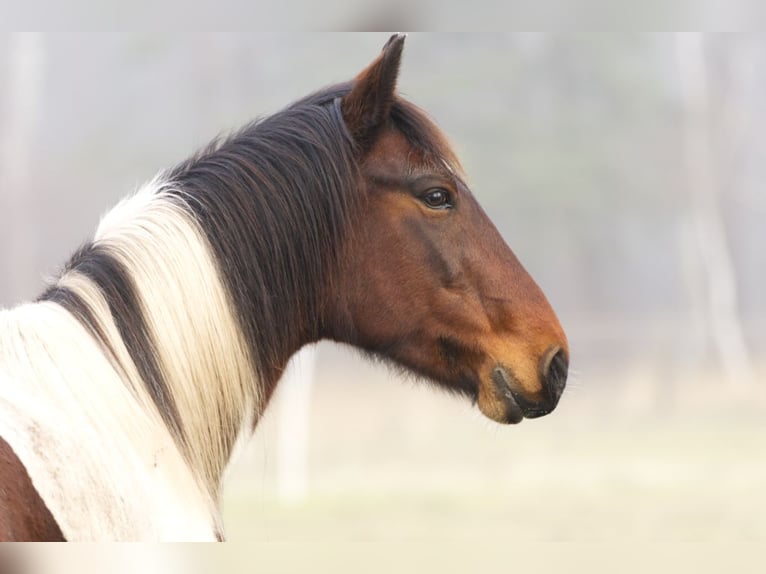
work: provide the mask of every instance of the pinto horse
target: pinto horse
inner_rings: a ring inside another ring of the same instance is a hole
[[[405,36],[392,36],[379,56],[352,81],[319,91],[213,145],[153,180],[105,215],[94,236],[71,259],[57,280],[35,301],[0,313],[0,540],[222,540],[219,501],[222,475],[237,443],[250,437],[291,356],[305,344],[325,339],[350,344],[473,400],[488,418],[505,424],[552,412],[565,388],[568,359],[567,339],[548,301],[506,244],[470,192],[458,160],[441,132],[420,109],[397,95],[395,88]]]

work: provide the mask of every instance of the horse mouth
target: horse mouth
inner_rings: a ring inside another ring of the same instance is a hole
[[[511,377],[507,371],[502,367],[498,366],[492,370],[491,379],[494,389],[496,398],[499,398],[502,405],[502,415],[499,419],[490,415],[490,418],[506,424],[516,424],[522,421],[525,415],[518,400],[511,387]]]
[[[492,369],[490,376],[492,397],[483,401],[480,392],[479,405],[480,410],[489,418],[497,422],[507,424],[517,424],[525,418],[529,419],[541,417],[551,412],[553,408],[550,404],[534,402],[527,399],[514,389],[519,387],[511,371],[501,364]]]

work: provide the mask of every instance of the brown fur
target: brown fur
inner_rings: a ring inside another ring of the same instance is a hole
[[[6,441],[0,438],[0,541],[65,541],[62,533],[45,504],[36,491],[24,467]]]
[[[496,413],[492,418],[503,420],[506,400],[489,385],[489,373],[498,362],[512,367],[520,388],[531,404],[544,400],[538,369],[544,353],[554,345],[566,349],[566,338],[545,296],[521,265],[456,172],[426,156],[393,127],[383,132],[363,163],[367,202],[350,236],[361,238],[349,250],[348,271],[328,314],[335,318],[327,336],[361,347],[396,362],[444,386],[477,400],[485,414]],[[431,188],[446,188],[455,196],[455,208],[436,212],[424,205],[419,196]]]

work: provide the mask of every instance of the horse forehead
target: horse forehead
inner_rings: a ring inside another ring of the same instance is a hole
[[[365,166],[378,169],[399,170],[407,166],[414,148],[401,133],[396,130],[391,129],[383,131],[377,139],[364,161]]]
[[[405,172],[412,174],[431,172],[441,173],[446,176],[457,175],[446,159],[441,157],[436,157],[410,142],[404,134],[395,128],[389,128],[381,133],[365,159],[363,163],[366,168],[381,172],[385,171],[392,172]]]

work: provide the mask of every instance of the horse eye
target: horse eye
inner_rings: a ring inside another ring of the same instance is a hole
[[[449,192],[440,188],[429,191],[423,198],[424,203],[429,207],[433,209],[443,209],[452,207],[452,200]]]

